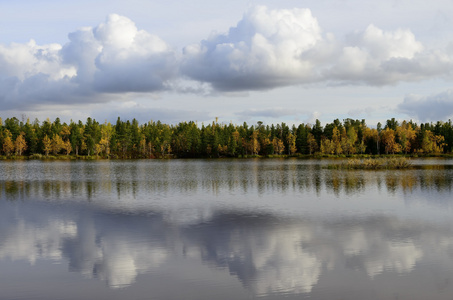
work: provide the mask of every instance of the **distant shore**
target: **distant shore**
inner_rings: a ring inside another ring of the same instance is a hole
[[[396,154],[388,155],[384,154],[378,155],[361,154],[347,155],[327,155],[316,153],[318,154],[306,155],[297,154],[293,155],[248,155],[233,157],[224,156],[216,157],[177,157],[173,155],[168,155],[157,157],[131,157],[103,156],[90,155],[92,156],[82,155],[47,155],[35,154],[27,156],[28,155],[20,155],[0,156],[0,160],[125,160],[148,159],[162,160],[169,159],[286,159],[290,158],[305,159],[335,159],[354,160],[357,162],[358,160],[373,161],[380,160],[380,161],[400,159],[419,158],[453,158],[453,153],[441,154]]]

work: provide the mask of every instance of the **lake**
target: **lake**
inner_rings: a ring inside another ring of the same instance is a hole
[[[414,168],[406,170],[334,170],[325,168],[326,164],[339,162],[329,160],[273,159],[248,159],[182,160],[0,161],[0,299],[255,299],[453,299],[453,159],[413,159]]]

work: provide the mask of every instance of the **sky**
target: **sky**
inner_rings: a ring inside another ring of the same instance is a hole
[[[275,124],[283,122],[287,124],[314,123],[318,118],[324,125],[336,119],[365,119],[370,127],[391,118],[421,122],[446,121],[453,117],[453,1],[386,0],[378,1],[357,0],[277,1],[258,0],[244,1],[195,0],[191,1],[97,0],[39,0],[0,0],[0,117],[39,120],[59,118],[66,122],[94,118],[100,122],[137,119],[141,124],[153,120],[173,124],[185,121],[209,123],[217,118],[222,123]]]

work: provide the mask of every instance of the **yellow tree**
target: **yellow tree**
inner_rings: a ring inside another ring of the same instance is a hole
[[[334,152],[334,144],[332,141],[325,137],[324,136],[321,140],[321,144],[320,149],[321,153],[326,154],[333,154]]]
[[[61,137],[65,140],[67,140],[69,138],[70,134],[71,134],[70,129],[68,125],[63,125],[63,126],[60,132]]]
[[[253,155],[257,155],[260,150],[260,144],[258,140],[258,131],[256,130],[254,131],[253,131],[251,136],[250,143],[250,150]]]
[[[268,136],[262,140],[262,149],[264,149],[265,154],[268,155],[274,154],[275,150],[271,141]]]
[[[110,153],[110,146],[109,148],[110,143],[106,137],[102,137],[98,144],[100,148],[100,151],[103,152],[107,157]]]
[[[72,146],[70,141],[68,139],[67,141],[63,142],[63,149],[66,153],[66,155],[69,155],[70,154],[72,150]]]
[[[95,150],[94,148],[96,156],[100,155],[98,154],[102,152],[102,147],[99,143],[95,145]]]
[[[240,135],[240,134],[237,130],[237,128],[232,134],[233,137],[236,142],[239,143]]]
[[[332,139],[332,145],[334,153],[338,155],[342,153],[343,151],[341,144],[340,137],[340,132],[337,127],[338,126],[334,126],[333,130]]]
[[[294,154],[297,150],[296,143],[296,136],[289,132],[287,136],[288,148],[288,154],[290,155]]]
[[[439,135],[434,135],[430,130],[426,130],[423,137],[422,144],[422,148],[423,152],[428,153],[439,153],[443,152],[443,148],[445,144],[444,141],[445,140],[443,136]]]
[[[54,134],[54,135],[51,142],[51,148],[54,155],[58,154],[63,147],[63,143],[64,143],[62,139],[58,134]]]
[[[355,145],[358,138],[358,136],[357,132],[354,127],[351,126],[347,131],[347,144],[348,154],[352,154],[356,153],[356,149]]]
[[[307,136],[307,140],[309,151],[310,156],[313,153],[317,150],[318,150],[318,145],[314,136],[312,133],[308,133]]]
[[[5,137],[3,143],[3,149],[4,153],[8,156],[14,151],[14,144],[12,140],[12,135],[8,129],[5,129],[4,132]]]
[[[27,144],[24,137],[25,133],[23,132],[21,132],[17,137],[14,144],[16,152],[19,156],[21,156],[23,151],[25,151],[27,148]]]
[[[285,151],[285,145],[282,140],[276,137],[274,137],[274,139],[272,141],[272,145],[274,148],[274,152],[280,155]]]
[[[437,153],[442,153],[445,145],[446,145],[445,141],[445,137],[441,135],[435,135],[434,138],[434,152]]]
[[[107,156],[109,156],[110,152],[110,144],[111,138],[113,134],[114,129],[110,122],[105,121],[101,128],[101,139],[99,143],[100,144],[102,149],[101,151]]]
[[[416,136],[416,132],[415,130],[410,123],[403,121],[401,125],[402,126],[397,127],[396,132],[396,136],[397,136],[402,149],[405,153],[407,153],[411,151],[412,146],[415,141]]]
[[[221,144],[218,144],[217,151],[219,155],[226,155],[228,152],[228,146],[226,145],[222,146]]]
[[[396,144],[395,136],[395,132],[393,129],[387,128],[381,133],[381,138],[382,144],[385,148],[385,150],[386,154],[390,153],[394,154],[395,153],[401,152],[401,145],[397,143]]]
[[[45,153],[45,154],[47,157],[49,153],[52,149],[52,142],[50,138],[46,135],[45,135],[43,139],[43,149]]]

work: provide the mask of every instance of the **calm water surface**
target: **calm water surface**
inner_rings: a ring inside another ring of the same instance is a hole
[[[375,171],[357,170],[329,170],[322,166],[333,161],[274,159],[270,160],[162,160],[106,161],[0,161],[0,299],[333,299],[453,299],[453,160],[413,160],[414,168],[410,170]]]

